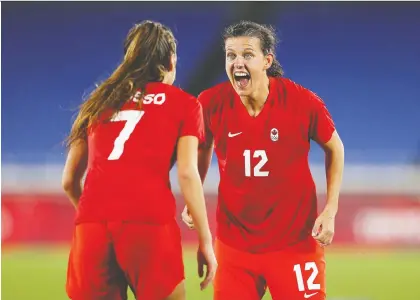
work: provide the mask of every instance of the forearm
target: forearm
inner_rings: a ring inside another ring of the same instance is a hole
[[[336,214],[338,209],[338,202],[342,181],[344,166],[344,147],[342,146],[335,149],[330,149],[325,151],[325,165],[326,173],[327,191],[327,195],[326,208],[334,214]]]
[[[64,167],[62,181],[62,187],[72,204],[77,208],[79,200],[81,196],[82,192],[82,180],[84,175],[86,171],[88,158],[88,150],[87,141],[79,139],[73,142],[70,148],[69,153],[67,157],[66,163]]]
[[[194,225],[198,232],[200,243],[206,243],[211,242],[212,238],[208,222],[207,212],[204,197],[204,195],[199,175],[197,171],[194,171],[187,175],[183,175],[179,176],[179,182],[181,189],[183,195],[189,212],[190,213],[194,223]]]
[[[80,182],[78,183],[76,183],[66,189],[65,188],[65,192],[70,201],[74,206],[77,210],[78,203],[82,193],[82,183]]]
[[[198,155],[198,169],[200,177],[202,183],[204,183],[204,181],[208,172],[211,162],[213,151],[213,141],[209,146],[205,146],[199,150]]]

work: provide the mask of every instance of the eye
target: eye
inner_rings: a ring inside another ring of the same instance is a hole
[[[236,55],[235,57],[235,54],[231,53],[227,53],[226,57],[227,57],[228,60],[232,60],[235,59]]]
[[[244,56],[245,59],[251,59],[253,56],[254,55],[250,53],[246,53]]]

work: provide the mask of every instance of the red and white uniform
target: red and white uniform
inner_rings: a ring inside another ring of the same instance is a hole
[[[99,221],[115,221],[126,220],[160,224],[167,223],[175,217],[175,200],[171,190],[169,179],[169,172],[173,165],[176,157],[175,149],[178,139],[182,136],[190,135],[203,139],[203,124],[201,106],[194,97],[173,86],[160,83],[152,83],[147,86],[147,91],[141,112],[138,108],[138,99],[134,98],[129,102],[108,122],[98,124],[90,129],[88,138],[89,156],[87,174],[82,196],[80,200],[76,222]],[[109,118],[111,112],[104,114],[103,119]]]
[[[72,299],[124,299],[123,295],[128,283],[133,289],[138,299],[161,299],[169,295],[175,287],[184,277],[180,232],[175,220],[175,200],[171,191],[169,173],[176,159],[176,146],[179,138],[183,136],[195,136],[202,141],[204,134],[204,126],[201,105],[194,97],[173,86],[160,83],[151,83],[147,85],[141,111],[138,106],[139,99],[134,97],[129,101],[116,113],[110,111],[103,114],[98,122],[88,129],[88,162],[87,175],[77,211],[76,224],[69,264],[67,290]]]
[[[309,168],[308,155],[311,139],[323,144],[329,141],[336,128],[323,101],[315,94],[290,80],[283,78],[270,78],[269,95],[261,112],[257,117],[251,117],[230,82],[225,82],[205,91],[198,97],[203,107],[207,139],[214,139],[215,151],[218,161],[220,177],[217,212],[217,240],[223,247],[254,254],[263,254],[287,250],[304,242],[311,246],[306,247],[314,253],[318,250],[316,244],[311,237],[311,231],[317,216],[317,201],[315,185]],[[219,275],[223,274],[223,259],[218,257],[220,270]]]

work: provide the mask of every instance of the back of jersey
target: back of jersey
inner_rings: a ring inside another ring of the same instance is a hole
[[[117,112],[105,112],[98,123],[90,128],[88,138],[89,155],[87,175],[82,196],[80,200],[76,222],[99,221],[112,221],[127,220],[161,224],[173,219],[175,212],[175,202],[170,188],[169,173],[175,159],[175,152],[178,139],[182,136],[190,135],[195,136],[202,140],[204,133],[201,107],[197,100],[192,96],[175,87],[161,83],[149,83],[146,88],[146,93],[143,97],[143,104],[140,111],[138,103],[139,92]]]

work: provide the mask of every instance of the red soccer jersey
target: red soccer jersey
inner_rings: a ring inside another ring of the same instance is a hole
[[[101,119],[106,120],[99,122],[90,128],[88,138],[88,164],[87,175],[82,195],[79,203],[76,222],[101,221],[116,221],[125,220],[161,224],[173,220],[175,213],[175,200],[170,188],[169,173],[174,163],[177,141],[182,136],[197,136],[201,141],[204,137],[204,126],[201,105],[194,97],[175,87],[161,83],[149,83],[146,88],[142,109],[138,109],[139,93],[124,105],[122,110],[113,115],[110,121],[109,117],[114,112],[106,112]]]
[[[218,160],[220,177],[217,213],[217,237],[223,242],[235,248],[257,253],[278,250],[308,237],[317,216],[317,202],[315,185],[309,168],[308,157],[311,139],[323,143],[328,142],[335,130],[334,123],[322,100],[315,94],[290,80],[283,78],[270,78],[270,89],[268,98],[260,114],[255,118],[250,116],[229,81],[202,92],[199,99],[203,107],[207,139],[214,137],[215,151]]]

